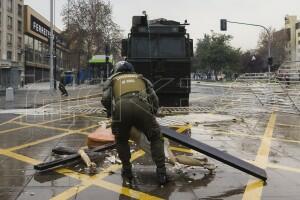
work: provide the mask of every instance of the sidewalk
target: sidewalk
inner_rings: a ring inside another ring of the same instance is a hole
[[[49,86],[49,82],[42,83],[30,84],[26,85],[22,88],[15,91],[14,96],[14,101],[8,102],[5,99],[5,91],[0,97],[0,109],[16,109],[31,108],[35,108],[51,103],[61,101],[66,101],[74,99],[83,98],[87,96],[93,97],[98,96],[102,93],[102,86],[98,84],[96,85],[91,85],[83,84],[75,87],[71,86],[66,86],[67,92],[68,90],[69,96],[67,97],[61,96],[59,89],[50,91]]]

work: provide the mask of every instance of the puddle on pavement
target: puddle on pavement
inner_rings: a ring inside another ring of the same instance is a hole
[[[1,133],[0,136],[0,148],[5,148],[14,147],[16,146],[21,145],[35,141],[49,137],[57,135],[61,133],[60,131],[42,128],[32,127],[28,128],[26,128],[6,133]]]

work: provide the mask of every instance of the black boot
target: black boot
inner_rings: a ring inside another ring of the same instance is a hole
[[[156,169],[157,179],[160,185],[164,185],[168,182],[167,178],[166,169],[165,167],[161,168],[158,168]]]
[[[132,168],[131,166],[123,166],[121,172],[121,174],[123,178],[124,179],[130,180],[129,181],[133,179]]]

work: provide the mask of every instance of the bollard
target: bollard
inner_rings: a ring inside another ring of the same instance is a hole
[[[8,87],[7,89],[6,87],[6,101],[14,101],[14,89],[12,87]]]

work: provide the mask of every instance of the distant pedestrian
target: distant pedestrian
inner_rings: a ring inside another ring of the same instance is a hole
[[[61,95],[64,96],[68,96],[68,93],[65,87],[65,83],[64,85],[65,81],[65,76],[63,71],[61,71],[59,85],[59,90],[61,91]]]

